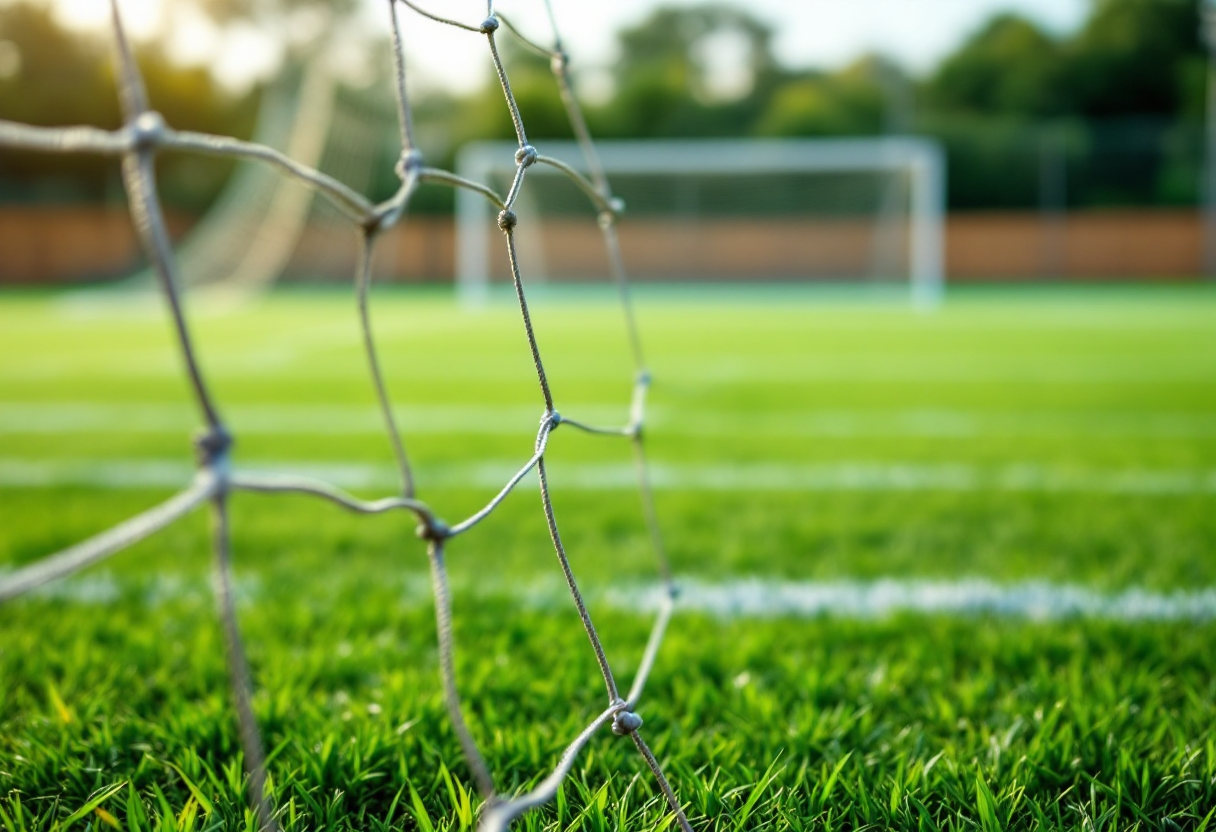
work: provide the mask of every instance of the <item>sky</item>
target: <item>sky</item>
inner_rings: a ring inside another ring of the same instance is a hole
[[[1060,34],[1071,31],[1083,22],[1090,0],[747,0],[739,3],[777,32],[774,45],[778,58],[789,67],[836,67],[866,52],[879,52],[896,60],[914,72],[924,72],[993,14],[1006,9],[1021,12]],[[210,64],[227,84],[238,87],[274,72],[279,53],[273,38],[248,26],[224,32],[209,26],[188,0],[119,0],[125,17],[135,37],[165,37],[172,50],[193,62]],[[487,78],[489,64],[484,39],[474,34],[433,23],[402,7],[400,14],[411,75],[426,84],[461,92],[475,88]],[[699,0],[551,0],[574,68],[583,70],[594,90],[595,72],[611,66],[615,31],[644,19],[659,4],[695,5]],[[540,42],[550,39],[542,0],[499,0],[495,6]],[[108,0],[53,0],[60,17],[84,28],[105,24]],[[418,0],[428,8],[465,22],[477,24],[485,16],[485,0]],[[387,9],[383,0],[363,0],[362,26],[387,29]]]

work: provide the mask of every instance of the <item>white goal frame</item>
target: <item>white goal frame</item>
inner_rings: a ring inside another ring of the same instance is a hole
[[[946,172],[944,152],[937,142],[916,136],[836,139],[651,140],[597,141],[596,148],[605,173],[611,178],[613,174],[732,174],[900,172],[909,173],[910,298],[917,307],[935,307],[941,300],[944,287],[944,215]],[[456,282],[458,299],[467,306],[485,303],[489,292],[491,255],[496,251],[492,238],[499,234],[490,205],[478,194],[463,190],[456,194]],[[518,146],[515,142],[473,142],[463,148],[456,162],[460,176],[483,183],[496,173],[513,174]],[[586,173],[586,163],[576,142],[538,142],[540,152]]]

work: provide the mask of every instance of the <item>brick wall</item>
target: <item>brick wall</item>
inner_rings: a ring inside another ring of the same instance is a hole
[[[948,279],[959,281],[1194,278],[1201,270],[1202,224],[1197,211],[1087,211],[1053,219],[1030,213],[961,214],[950,216],[945,236]],[[872,223],[855,221],[727,220],[687,223],[626,218],[619,230],[628,268],[639,278],[744,280],[755,274],[800,278],[865,272],[873,252]],[[0,285],[76,283],[117,277],[139,266],[141,260],[129,220],[122,207],[0,207]],[[379,243],[375,268],[378,278],[407,282],[451,280],[455,266],[455,235],[452,221],[442,218],[414,217],[385,233]],[[602,280],[607,268],[598,229],[589,221],[550,222],[539,232],[521,223],[519,246],[525,273],[538,269],[570,279]],[[351,228],[328,224],[309,229],[297,247],[288,276],[348,281],[357,248]],[[172,232],[178,237],[190,227],[190,217],[170,216]],[[506,278],[505,257],[492,258],[495,276]]]

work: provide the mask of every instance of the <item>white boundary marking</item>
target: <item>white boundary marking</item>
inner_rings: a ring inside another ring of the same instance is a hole
[[[1158,592],[1136,587],[1108,594],[1078,585],[1061,585],[1032,581],[1001,585],[981,578],[952,581],[881,579],[867,581],[794,582],[748,578],[726,583],[682,581],[679,607],[727,618],[812,617],[827,616],[854,619],[879,619],[902,613],[959,615],[988,615],[1042,621],[1082,618],[1127,621],[1210,621],[1216,619],[1216,588]],[[602,601],[614,607],[647,612],[658,609],[662,599],[657,587],[609,588]]]
[[[737,411],[698,411],[676,415],[657,407],[649,421],[671,435],[738,436],[740,423],[767,436],[870,436],[962,438],[992,436],[1075,436],[1200,438],[1216,436],[1216,413],[1144,410],[1109,413],[1054,411],[985,412],[951,409],[806,409],[748,414]],[[185,405],[152,402],[117,404],[98,402],[48,403],[0,403],[0,435],[36,435],[181,433],[194,423],[194,411]],[[242,434],[343,435],[380,435],[383,417],[372,407],[333,405],[235,405],[227,411]],[[412,434],[515,434],[531,431],[539,415],[534,405],[503,406],[455,405],[397,408],[396,413]],[[588,421],[611,422],[625,420],[626,412],[616,405],[579,404],[566,408]]]
[[[1157,496],[1216,495],[1216,470],[1150,469],[1082,469],[1025,462],[985,467],[959,463],[910,463],[843,460],[820,463],[653,464],[651,476],[654,488],[675,491],[718,492],[919,492],[924,491],[1073,493]],[[182,459],[57,460],[0,458],[0,486],[33,488],[70,486],[110,489],[181,487],[194,475],[192,463]],[[259,469],[320,478],[344,488],[394,488],[398,474],[390,465],[351,461],[284,462],[260,461],[237,467],[243,473],[257,473]],[[627,463],[558,463],[553,464],[551,479],[565,489],[589,491],[633,490],[636,471]],[[419,478],[432,487],[495,488],[518,469],[518,461],[499,460],[470,464],[451,464],[419,469]],[[534,477],[523,479],[520,487],[536,487]]]
[[[800,618],[829,618],[845,620],[880,620],[899,615],[987,616],[1036,622],[1099,620],[1126,622],[1216,622],[1216,588],[1163,591],[1134,587],[1107,592],[1074,584],[1057,584],[1035,580],[1003,584],[984,579],[940,580],[883,578],[871,580],[795,581],[742,577],[716,581],[692,579],[680,581],[677,605],[683,611],[703,613],[725,620]],[[565,610],[569,604],[562,585],[541,579],[521,585],[456,582],[452,589],[484,599],[511,598],[539,611]],[[106,570],[96,575],[80,576],[34,591],[36,597],[86,604],[109,604],[124,599],[124,582]],[[648,584],[617,584],[589,594],[590,603],[625,612],[650,615],[659,610],[666,596],[662,587]],[[206,585],[174,575],[161,575],[134,585],[150,605],[190,596],[206,604]],[[403,604],[416,607],[431,603],[424,574],[401,574]],[[244,575],[238,583],[238,596],[248,604],[265,589],[257,575]]]

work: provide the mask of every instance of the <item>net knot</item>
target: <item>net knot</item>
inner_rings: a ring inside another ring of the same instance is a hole
[[[194,443],[198,464],[205,468],[214,468],[224,462],[234,442],[232,435],[222,426],[217,425],[198,434],[194,439]]]
[[[416,529],[416,534],[420,539],[432,542],[440,542],[451,536],[451,529],[447,524],[435,517],[425,516]]]
[[[630,710],[624,709],[615,714],[612,723],[612,729],[613,733],[619,736],[625,736],[636,732],[643,724],[642,718]]]
[[[503,209],[498,215],[498,226],[505,232],[509,232],[515,228],[518,222],[518,216],[510,209]]]
[[[479,31],[484,34],[491,34],[497,30],[500,24],[496,17],[491,15],[484,20],[479,27]]]
[[[606,208],[599,213],[598,218],[598,222],[602,228],[609,228],[625,210],[625,201],[618,197],[611,197],[606,200]]]
[[[552,430],[559,426],[562,422],[563,418],[559,412],[555,410],[548,410],[543,413],[540,421],[542,428],[547,426]]]
[[[636,376],[636,384],[647,388],[652,382],[652,373],[648,370],[639,370]]]
[[[135,149],[144,150],[153,148],[163,141],[167,127],[166,123],[162,115],[158,111],[149,110],[138,115],[130,124],[130,129],[132,144]]]
[[[569,55],[563,50],[559,49],[553,53],[551,60],[551,70],[555,75],[563,75],[569,64]]]
[[[410,173],[415,171],[423,166],[423,157],[421,151],[414,148],[403,151],[395,167],[395,171],[400,179],[404,180]]]
[[[538,155],[536,148],[531,145],[525,144],[518,149],[515,154],[515,160],[518,165],[526,168],[536,162]]]
[[[369,238],[373,237],[377,234],[385,227],[392,224],[396,217],[390,216],[395,213],[390,207],[378,207],[367,214],[360,223],[361,227]]]

